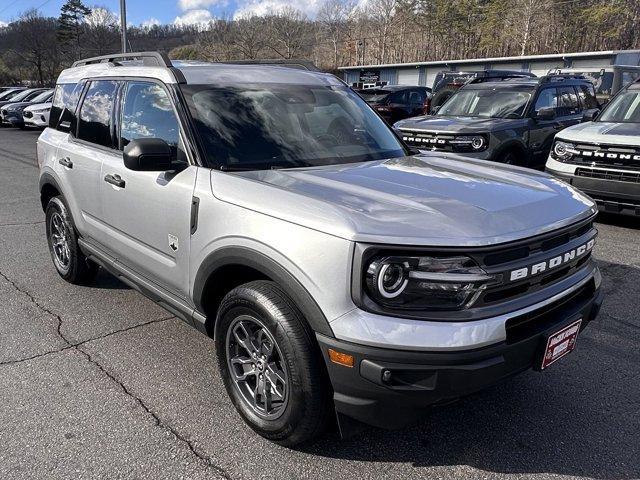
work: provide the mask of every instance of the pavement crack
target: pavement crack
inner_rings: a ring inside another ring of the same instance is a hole
[[[157,427],[162,428],[172,434],[175,438],[186,446],[192,453],[197,458],[226,479],[232,480],[230,475],[222,468],[214,464],[210,458],[198,450],[193,442],[179,432],[176,428],[162,420],[144,401],[142,398],[136,395],[120,380],[108,370],[89,353],[80,346],[76,346],[75,349],[86,357],[88,361],[99,369],[103,374],[120,387],[124,394],[128,396],[132,399],[148,414],[152,417]]]
[[[81,354],[111,381],[119,386],[123,393],[134,400],[144,411],[152,417],[156,426],[165,430],[170,433],[180,442],[186,446],[195,457],[225,479],[232,480],[231,476],[222,468],[213,463],[211,459],[196,448],[195,444],[171,425],[163,420],[146,404],[142,398],[137,396],[120,380],[99,362],[88,352],[82,348],[85,344],[120,333],[132,330],[147,325],[167,321],[174,316],[149,321],[142,324],[129,327],[77,343],[70,342],[62,332],[63,321],[61,317],[43,305],[30,293],[0,271],[0,277],[10,284],[14,289],[27,297],[37,308],[53,317],[57,320],[56,330],[58,335],[66,344],[63,348],[53,351],[45,352],[25,359],[2,362],[0,365],[16,364],[66,350],[73,349]]]

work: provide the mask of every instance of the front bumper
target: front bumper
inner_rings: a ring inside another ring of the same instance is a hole
[[[550,157],[547,161],[545,170],[549,173],[577,188],[593,198],[601,211],[629,215],[640,216],[640,176],[635,172],[620,170],[613,166],[609,168],[588,167],[559,162]],[[590,176],[576,175],[578,168],[587,171]],[[638,175],[638,182],[634,180]],[[626,177],[625,181],[619,180]]]
[[[4,112],[0,116],[0,120],[3,125],[12,126],[19,126],[24,125],[22,115],[15,114],[11,112],[8,113]]]
[[[434,351],[421,351],[373,347],[316,334],[333,384],[335,409],[338,413],[365,423],[385,428],[400,428],[419,419],[430,405],[447,402],[480,390],[518,373],[537,366],[546,336],[579,318],[583,318],[582,329],[597,316],[603,299],[599,273],[596,268],[592,275],[576,289],[555,300],[522,313],[516,312],[503,322],[505,337],[502,341],[478,348]],[[329,348],[354,356],[354,366],[350,368],[331,362],[328,355]]]

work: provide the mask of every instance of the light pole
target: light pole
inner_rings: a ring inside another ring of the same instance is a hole
[[[127,53],[127,32],[126,9],[126,0],[120,0],[120,8],[121,24],[122,40],[121,38],[122,44],[122,53]]]

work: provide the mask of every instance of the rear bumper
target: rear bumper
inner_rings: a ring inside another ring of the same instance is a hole
[[[618,172],[614,169],[607,170],[598,168],[586,169],[594,173],[589,177],[575,175],[576,169],[585,167],[561,163],[549,158],[546,167],[546,171],[577,188],[593,198],[601,211],[627,215],[640,216],[640,183],[616,180],[613,175],[608,175],[607,172]],[[632,176],[635,172],[627,172]]]
[[[429,352],[387,349],[361,345],[317,334],[334,390],[334,404],[337,412],[362,422],[384,428],[400,428],[419,419],[430,405],[447,402],[480,390],[504,379],[538,365],[546,336],[579,318],[583,318],[582,329],[598,315],[604,294],[593,279],[581,289],[550,305],[510,319],[506,324],[507,335],[504,341],[477,349]],[[353,355],[355,360],[353,369],[333,363],[328,358],[328,348]]]

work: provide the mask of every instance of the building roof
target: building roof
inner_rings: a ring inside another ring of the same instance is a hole
[[[405,63],[381,64],[377,65],[347,66],[339,67],[339,70],[356,70],[369,69],[392,68],[420,67],[421,66],[445,66],[453,64],[457,65],[462,64],[495,63],[522,61],[551,60],[569,58],[600,57],[613,56],[622,53],[638,53],[640,50],[611,50],[609,51],[582,52],[536,55],[501,57],[447,60]]]

